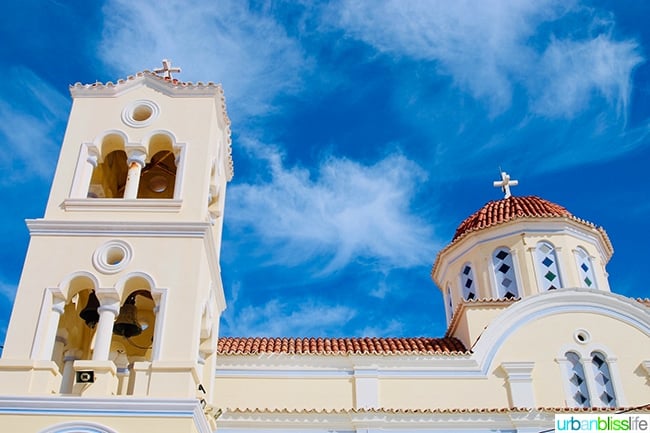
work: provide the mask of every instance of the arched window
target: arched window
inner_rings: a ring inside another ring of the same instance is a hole
[[[580,278],[580,283],[581,287],[590,288],[597,288],[596,282],[593,270],[593,266],[589,255],[582,247],[578,247],[574,252]]]
[[[472,300],[476,298],[476,287],[474,275],[473,270],[469,262],[463,265],[460,276],[462,290],[463,292],[463,298],[466,300]]]
[[[562,287],[562,283],[560,277],[557,257],[554,246],[548,242],[539,242],[536,247],[535,251],[536,265],[537,273],[541,291],[555,290]]]
[[[567,352],[565,356],[570,365],[569,377],[568,379],[570,394],[574,404],[578,407],[586,408],[591,407],[591,405],[585,377],[583,365],[578,354],[574,352]]]
[[[611,376],[609,366],[605,356],[599,352],[591,352],[591,362],[593,370],[594,382],[592,389],[594,397],[598,399],[601,404],[607,407],[616,407],[616,399]]]
[[[500,247],[495,250],[492,257],[493,269],[496,281],[497,289],[497,293],[500,298],[515,298],[519,296],[518,289],[512,256],[508,249],[504,247]]]
[[[102,162],[97,165],[92,175],[87,197],[91,198],[122,198],[124,194],[128,170],[126,154],[124,150],[113,150],[104,157]]]
[[[446,305],[447,317],[447,321],[450,321],[453,313],[453,301],[451,293],[451,288],[449,284],[447,284],[446,289]]]

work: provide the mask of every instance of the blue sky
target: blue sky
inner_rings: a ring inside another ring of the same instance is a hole
[[[645,1],[412,1],[394,0],[310,2],[180,1],[26,1],[6,6],[0,19],[0,69],[5,76],[0,87],[0,191],[2,195],[0,267],[0,342],[3,338],[28,241],[24,218],[42,217],[70,105],[68,84],[114,81],[145,69],[154,69],[164,57],[183,68],[179,80],[222,82],[232,123],[235,177],[228,190],[222,257],[223,278],[229,306],[222,318],[222,335],[318,336],[443,336],[445,325],[442,297],[428,275],[437,252],[450,240],[458,223],[488,201],[502,196],[492,185],[500,166],[521,182],[513,194],[540,196],[560,204],[579,217],[605,227],[617,251],[608,267],[612,290],[631,297],[648,297],[646,248],[650,245],[650,183],[648,179],[650,116],[650,4]]]

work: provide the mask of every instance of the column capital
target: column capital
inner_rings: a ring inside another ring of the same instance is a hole
[[[129,166],[134,162],[138,164],[141,168],[145,166],[146,162],[146,158],[147,154],[144,150],[137,148],[139,149],[127,149],[127,163]]]
[[[117,308],[119,309],[120,296],[116,290],[112,288],[99,288],[94,291],[100,303],[100,308],[103,306],[109,306],[117,303]]]

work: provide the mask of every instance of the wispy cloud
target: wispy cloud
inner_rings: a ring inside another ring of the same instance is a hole
[[[48,179],[51,175],[55,166],[59,147],[57,137],[62,130],[69,105],[68,99],[54,89],[45,81],[29,69],[22,67],[14,67],[4,72],[6,76],[5,85],[0,90],[0,126],[0,139],[6,147],[0,154],[0,168],[3,174],[0,184],[8,184],[25,181],[33,178]]]
[[[510,108],[515,91],[520,86],[529,94],[531,107],[539,114],[571,118],[587,107],[591,97],[598,93],[620,109],[625,109],[629,98],[629,87],[631,70],[642,61],[636,42],[629,40],[615,40],[608,29],[614,25],[608,19],[583,8],[574,7],[574,2],[554,0],[502,2],[497,0],[442,2],[404,2],[397,0],[377,1],[371,9],[358,2],[343,0],[332,7],[332,21],[350,36],[365,42],[386,54],[431,62],[430,73],[450,76],[457,86],[478,99],[487,101],[493,114],[499,114]],[[563,19],[574,19],[586,24],[583,32],[556,39],[553,32],[563,33]]]
[[[539,68],[529,81],[529,86],[534,95],[533,108],[537,113],[553,117],[565,117],[572,118],[588,104],[591,97],[598,94],[616,109],[619,114],[625,115],[628,105],[632,79],[632,70],[644,60],[639,54],[637,43],[630,41],[614,41],[608,36],[600,34],[596,38],[581,41],[552,39],[539,61]]]
[[[238,119],[244,120],[246,116],[266,113],[274,109],[274,98],[279,95],[293,92],[300,87],[301,73],[309,64],[299,44],[288,36],[284,28],[276,22],[268,10],[257,10],[238,0],[206,1],[193,2],[191,6],[180,0],[173,0],[162,2],[134,2],[126,0],[109,0],[104,7],[104,28],[100,51],[100,55],[106,64],[123,74],[159,65],[162,58],[170,58],[177,64],[183,66],[182,79],[195,81],[217,80],[223,83],[226,89],[232,114]]]
[[[429,262],[434,248],[432,226],[412,213],[411,208],[419,181],[425,180],[425,173],[416,164],[399,154],[391,155],[369,167],[346,159],[326,158],[314,172],[298,166],[285,167],[281,154],[276,148],[249,141],[247,145],[266,165],[268,180],[259,179],[253,184],[236,184],[230,190],[228,224],[232,230],[249,233],[253,231],[258,247],[258,253],[273,252],[268,260],[286,265],[304,264],[313,259],[325,258],[326,265],[317,273],[323,275],[337,270],[356,260],[370,258],[377,264],[404,268]]]
[[[357,315],[356,311],[348,306],[327,304],[310,300],[306,300],[296,305],[279,299],[273,299],[261,305],[250,305],[238,310],[233,302],[223,315],[224,325],[222,333],[226,335],[259,336],[317,336],[330,335],[343,327]]]

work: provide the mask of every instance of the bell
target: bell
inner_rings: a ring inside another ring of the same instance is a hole
[[[127,338],[138,335],[142,333],[142,329],[137,320],[137,309],[135,305],[135,297],[130,296],[121,307],[119,314],[115,321],[113,329],[114,334],[123,336]]]
[[[79,314],[80,318],[84,320],[87,326],[89,326],[91,329],[95,327],[99,320],[99,315],[98,311],[99,305],[99,301],[96,295],[94,290],[90,292],[87,303],[84,309]]]

